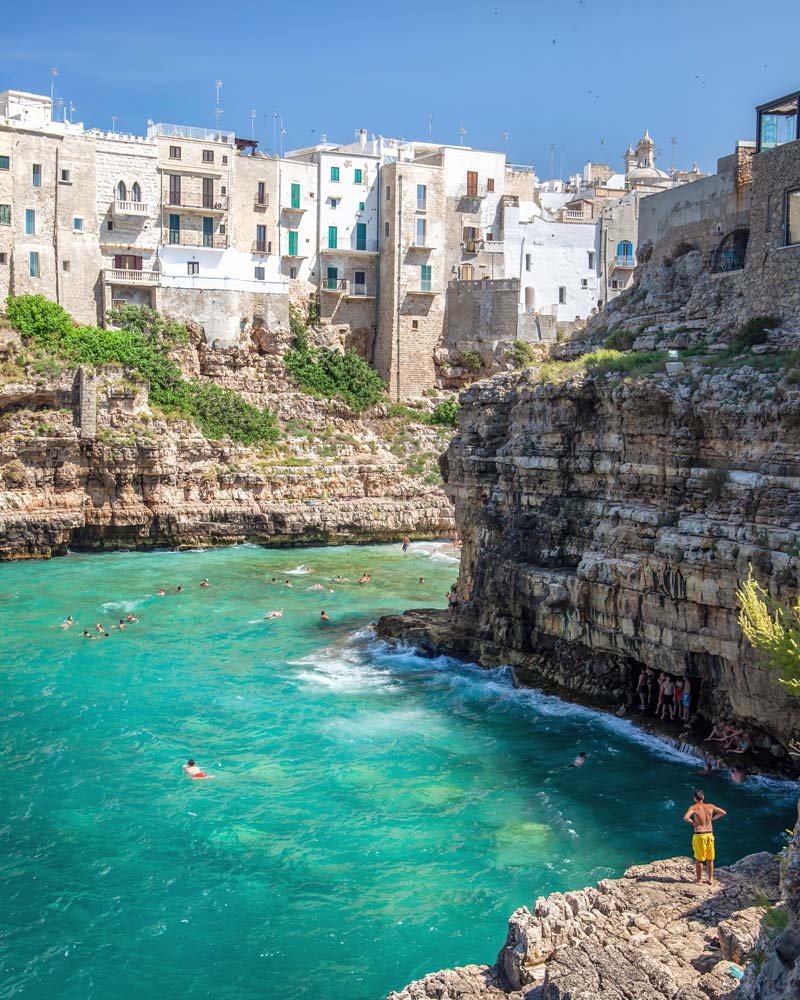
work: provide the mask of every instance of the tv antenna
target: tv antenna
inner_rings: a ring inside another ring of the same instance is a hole
[[[114,114],[112,114],[112,134],[116,134],[116,124],[118,117],[118,115]]]
[[[70,121],[71,125],[73,123],[73,119],[75,108],[75,107],[72,101],[70,99],[69,108]]]
[[[459,133],[460,139],[459,144],[463,147],[463,141],[464,137],[467,133],[467,129],[465,127],[462,121],[459,126]]]
[[[273,156],[277,156],[277,152],[276,125],[277,120],[279,116],[277,112],[273,111],[271,114],[273,129]]]
[[[50,70],[51,83],[50,84],[50,91],[51,107],[54,102],[54,96],[55,78],[58,74],[57,68],[53,67]]]
[[[251,129],[251,139],[254,139],[255,124],[256,116],[257,118],[257,113],[256,109],[250,109]]]
[[[675,155],[676,147],[678,143],[678,138],[673,135],[670,139],[672,148],[672,152],[671,173],[674,174],[675,170]]]
[[[551,143],[549,147],[550,153],[550,177],[554,179],[554,158],[556,147],[555,143]]]
[[[428,139],[431,140],[432,138],[432,133],[433,115],[430,111],[428,119]]]
[[[223,110],[220,104],[220,92],[223,84],[221,80],[215,80],[215,87],[216,94],[215,105],[215,118],[217,131],[220,131],[220,123]]]

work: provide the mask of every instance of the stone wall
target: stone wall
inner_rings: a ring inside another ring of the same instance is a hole
[[[166,316],[183,323],[193,323],[201,327],[207,344],[228,347],[237,345],[240,341],[242,331],[254,324],[254,317],[260,317],[260,325],[276,333],[289,329],[288,294],[264,294],[226,290],[159,287],[156,296],[156,308]]]

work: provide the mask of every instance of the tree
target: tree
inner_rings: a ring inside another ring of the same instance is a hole
[[[770,664],[779,674],[778,681],[792,696],[800,698],[800,597],[790,608],[773,600],[754,578],[751,566],[747,580],[740,585],[736,595],[740,604],[739,623],[746,638],[752,646],[765,654]]]

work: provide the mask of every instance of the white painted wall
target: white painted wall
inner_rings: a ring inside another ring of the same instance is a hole
[[[499,212],[500,203],[504,192],[505,172],[505,154],[468,148],[445,146],[443,150],[444,191],[446,198],[455,198],[466,193],[467,177],[468,171],[476,171],[478,175],[478,192],[484,195],[480,201],[477,224],[484,239],[491,232],[495,240],[499,239],[501,218]],[[475,225],[475,215],[465,215],[464,225]],[[494,182],[494,192],[487,192],[487,181],[491,177]]]
[[[223,289],[239,291],[271,293],[286,293],[290,282],[280,273],[280,263],[278,255],[260,256],[241,252],[231,248],[220,250],[163,245],[158,253],[161,270],[161,283],[162,287],[184,288]],[[188,261],[198,261],[199,269],[197,275],[188,275]],[[264,280],[255,278],[255,267],[264,267]]]
[[[366,223],[366,250],[377,251],[379,236],[378,175],[379,159],[359,153],[320,152],[319,157],[319,222],[319,240],[321,250],[328,247],[329,226],[337,226],[337,248],[356,248],[356,223]],[[362,184],[354,183],[354,172],[357,168],[362,170]],[[331,180],[331,167],[339,167],[339,182]],[[336,199],[337,204],[334,209],[332,199]],[[359,205],[363,201],[364,209],[360,210]]]
[[[305,259],[283,259],[281,269],[284,276],[289,277],[291,268],[295,268],[295,279],[299,281],[310,281],[312,272],[317,273],[318,166],[314,163],[284,159],[279,162],[279,191],[278,256],[288,253],[289,230],[298,231],[298,251]],[[291,190],[293,182],[300,184],[300,204],[305,210],[302,214],[284,209],[291,204]]]
[[[520,309],[527,312],[526,302],[530,303],[530,293],[526,294],[527,289],[533,290],[533,312],[556,316],[558,321],[567,322],[577,318],[586,319],[597,305],[598,290],[597,224],[573,224],[546,222],[540,218],[524,221],[520,219],[520,209],[509,205],[505,211],[505,277],[520,279]],[[566,290],[566,303],[559,303],[559,289],[562,285]],[[589,251],[594,253],[594,267],[589,266]],[[526,257],[530,254],[530,270],[526,266]]]

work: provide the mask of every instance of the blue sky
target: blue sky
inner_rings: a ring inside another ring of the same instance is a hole
[[[800,4],[795,0],[672,0],[668,3],[610,3],[606,0],[459,0],[401,0],[390,5],[340,0],[248,4],[199,0],[158,5],[40,0],[34,10],[14,0],[4,10],[4,30],[0,39],[0,87],[48,93],[51,66],[57,66],[56,93],[76,106],[75,120],[110,129],[115,113],[119,130],[143,133],[147,120],[213,126],[214,80],[222,79],[223,126],[249,137],[251,108],[256,108],[256,137],[271,150],[273,110],[283,114],[286,150],[316,142],[324,132],[331,141],[349,141],[357,128],[408,138],[426,138],[430,113],[435,141],[458,143],[460,122],[466,127],[465,145],[506,150],[511,162],[533,163],[541,177],[550,175],[551,151],[556,174],[574,172],[589,158],[621,168],[624,149],[648,128],[662,154],[660,165],[668,170],[672,155],[671,136],[677,137],[676,165],[688,167],[695,158],[706,171],[740,139],[754,137],[754,105],[800,88]]]

